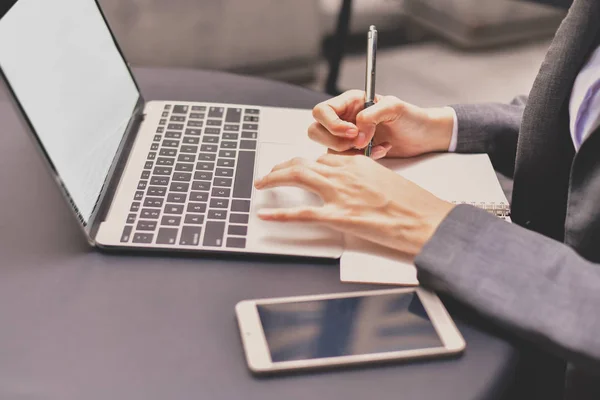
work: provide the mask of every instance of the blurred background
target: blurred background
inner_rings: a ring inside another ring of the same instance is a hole
[[[422,106],[433,106],[467,102],[508,101],[516,95],[528,92],[552,37],[564,15],[564,11],[527,3],[507,0],[99,0],[132,66],[145,66],[214,69],[264,77],[288,82],[331,94],[351,88],[364,88],[366,35],[369,25],[375,24],[379,32],[379,48],[377,64],[377,92],[396,96]]]

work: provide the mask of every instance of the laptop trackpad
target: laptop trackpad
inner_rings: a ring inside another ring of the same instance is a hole
[[[285,208],[307,206],[321,206],[323,202],[317,195],[303,189],[292,187],[280,187],[260,191],[254,190],[248,238],[248,243],[251,248],[270,250],[266,252],[286,254],[290,253],[310,256],[325,257],[335,257],[341,254],[343,242],[342,234],[320,225],[309,223],[282,223],[261,221],[255,213],[262,208]],[[266,175],[275,165],[300,156],[314,161],[319,155],[312,146],[305,148],[284,144],[264,143],[260,145],[259,160],[256,172],[257,178]]]

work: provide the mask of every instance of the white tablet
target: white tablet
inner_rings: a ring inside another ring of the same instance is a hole
[[[236,314],[248,366],[254,373],[266,373],[399,360],[460,354],[465,348],[464,340],[439,298],[433,293],[418,287],[281,298],[240,301],[236,306]]]

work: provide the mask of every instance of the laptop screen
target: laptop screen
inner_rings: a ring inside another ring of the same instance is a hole
[[[139,96],[138,90],[125,62],[114,43],[110,32],[94,0],[19,0],[0,18],[0,65],[21,106],[29,119],[40,142],[62,181],[84,223],[89,221]]]

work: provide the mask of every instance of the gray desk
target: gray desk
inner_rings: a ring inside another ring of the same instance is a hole
[[[88,247],[32,146],[5,100],[0,100],[1,139],[0,163],[0,399],[88,400],[241,399],[384,399],[388,398],[461,400],[496,398],[509,383],[517,358],[516,351],[506,342],[471,326],[459,319],[458,324],[468,343],[468,351],[460,359],[264,379],[256,379],[247,371],[234,317],[234,304],[241,299],[260,297],[311,294],[365,288],[340,283],[336,262],[222,259],[212,258],[178,258],[105,254]],[[310,108],[326,96],[283,84],[217,73],[142,69],[136,72],[147,99],[169,99],[235,102]]]

